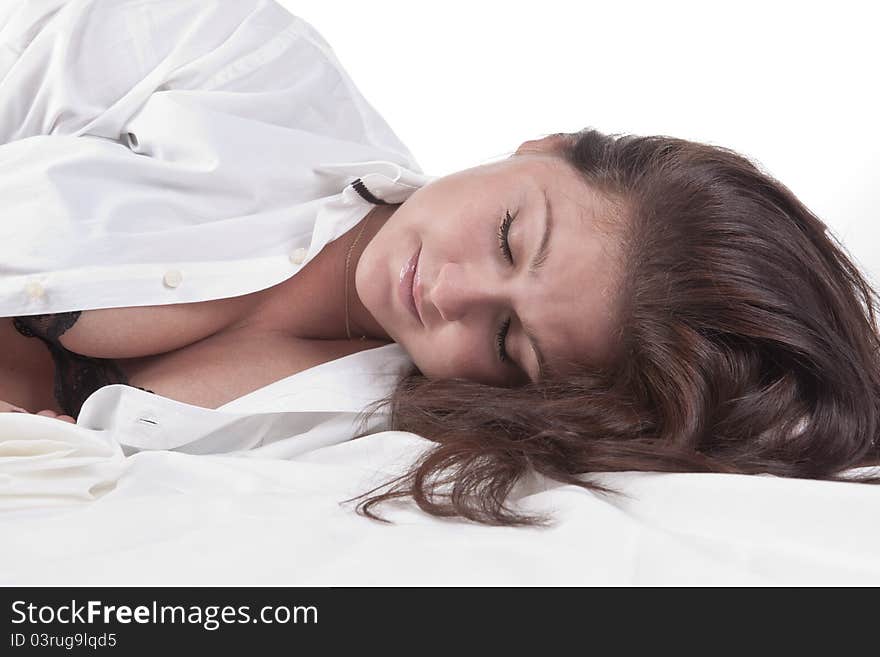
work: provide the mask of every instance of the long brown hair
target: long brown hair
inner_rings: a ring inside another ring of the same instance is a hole
[[[392,498],[411,497],[427,513],[495,525],[545,525],[547,517],[515,514],[504,503],[517,481],[530,470],[557,481],[602,493],[618,493],[581,475],[597,472],[631,471],[740,473],[880,484],[880,476],[841,474],[844,469],[880,462],[880,343],[874,311],[877,295],[829,229],[783,185],[746,158],[730,149],[664,136],[607,135],[590,128],[564,137],[558,154],[614,206],[620,262],[614,354],[601,366],[585,363],[576,374],[511,388],[492,387],[460,379],[427,379],[415,368],[390,394],[367,409],[367,415],[388,406],[391,429],[416,433],[437,443],[407,473],[345,502],[364,497],[387,485],[393,489],[360,502],[357,512],[385,523],[370,507]]]

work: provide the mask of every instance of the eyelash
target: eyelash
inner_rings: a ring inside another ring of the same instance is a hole
[[[513,265],[513,260],[512,253],[509,245],[508,236],[512,219],[509,211],[506,211],[505,217],[500,226],[498,231],[499,247],[505,258]],[[505,347],[505,342],[511,321],[509,317],[501,326],[496,336],[497,350],[498,356],[501,363],[507,361],[508,357]]]
[[[512,252],[509,246],[508,235],[512,221],[512,218],[509,211],[506,211],[504,220],[502,222],[499,228],[498,235],[500,248],[506,259],[512,264],[513,262]]]

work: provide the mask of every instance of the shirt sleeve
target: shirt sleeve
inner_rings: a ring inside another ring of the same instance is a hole
[[[327,42],[309,25],[275,2],[260,0],[10,0],[3,0],[0,22],[0,144],[38,135],[93,136],[125,141],[125,123],[138,112],[152,95],[177,90],[216,91],[248,95],[236,108],[235,99],[224,98],[222,111],[250,116],[265,114],[271,120],[280,96],[271,94],[295,88],[313,94],[339,95],[349,87],[347,77],[336,72],[336,60]],[[308,88],[312,79],[322,80],[321,88]],[[207,104],[220,98],[197,100]],[[287,108],[301,118],[307,115]]]

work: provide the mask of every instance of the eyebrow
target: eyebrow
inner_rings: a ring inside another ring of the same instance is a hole
[[[542,190],[545,202],[545,216],[546,220],[544,230],[539,247],[532,261],[529,266],[529,272],[531,276],[536,276],[539,269],[543,266],[547,259],[549,252],[549,244],[553,222],[552,217],[552,209],[550,197],[546,190]]]
[[[549,195],[545,188],[543,192],[545,203],[545,226],[538,250],[529,266],[529,274],[534,277],[544,264],[549,254],[549,245],[553,224],[551,203]],[[538,366],[538,380],[546,378],[547,369],[546,361],[539,341],[534,331],[521,320],[522,329],[530,343],[535,354]]]

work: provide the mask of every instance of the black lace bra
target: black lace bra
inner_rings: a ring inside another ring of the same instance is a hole
[[[63,413],[77,419],[83,403],[94,391],[106,385],[115,384],[128,384],[128,380],[114,360],[82,356],[66,349],[59,341],[59,337],[75,324],[82,311],[74,311],[63,313],[14,317],[13,323],[18,332],[27,337],[37,337],[46,344],[52,356],[55,366],[54,385],[54,396]],[[155,394],[153,391],[138,387],[139,389]],[[43,409],[32,409],[36,412]]]

